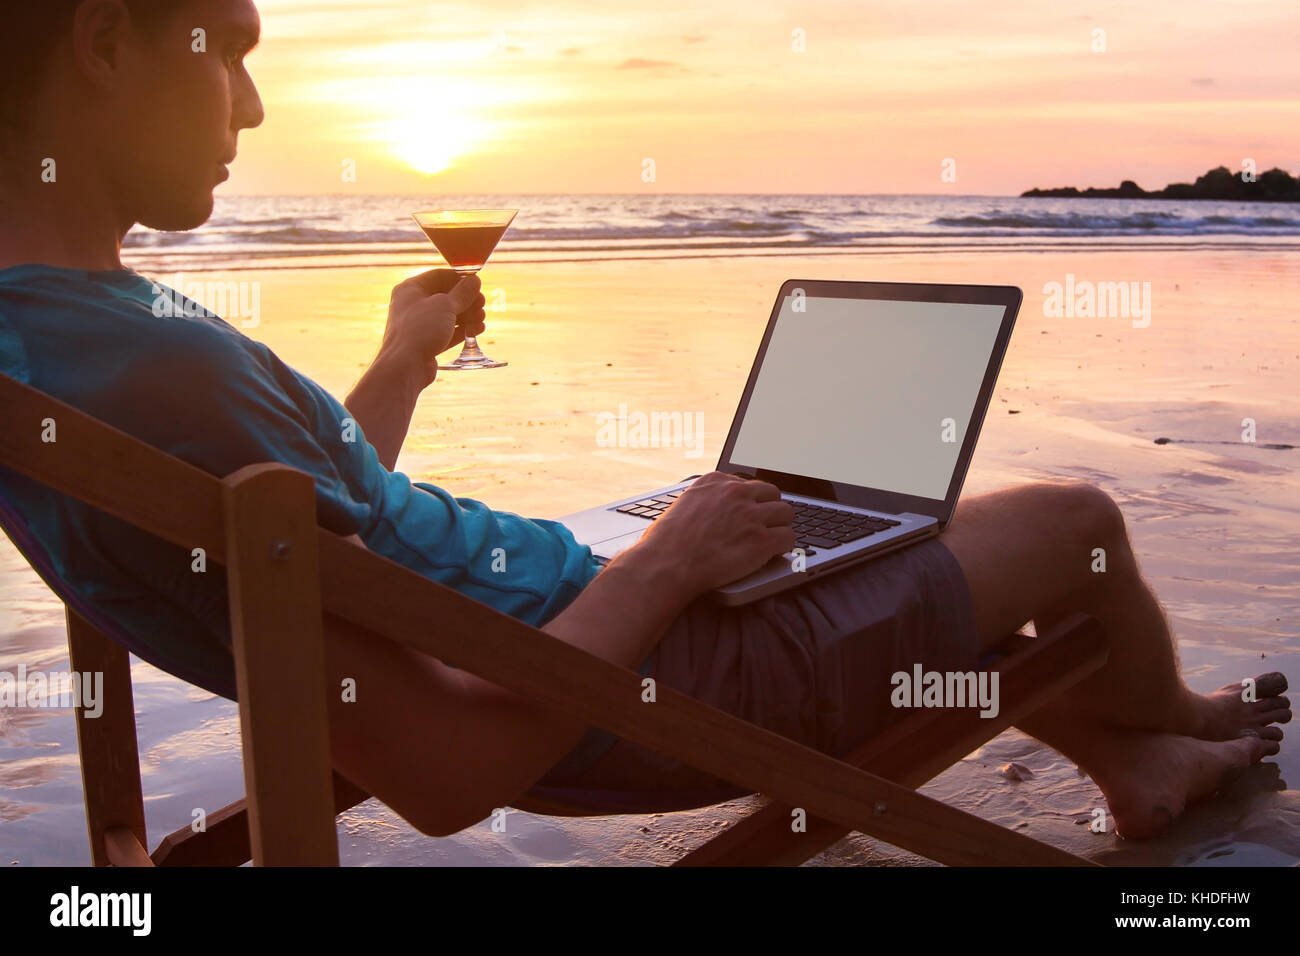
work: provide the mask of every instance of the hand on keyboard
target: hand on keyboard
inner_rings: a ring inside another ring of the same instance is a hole
[[[745,480],[720,472],[711,472],[696,480],[689,488],[664,499],[643,499],[656,502],[656,506],[636,504],[643,509],[640,516],[653,519],[653,526],[633,549],[653,550],[662,558],[680,563],[695,592],[700,594],[736,580],[758,569],[773,557],[789,552],[797,540],[791,526],[796,511],[772,484],[756,480]]]
[[[853,542],[898,525],[899,521],[801,501],[789,502],[793,508],[792,529],[797,538],[793,547],[801,548],[809,556]],[[683,491],[673,491],[660,496],[641,500],[618,507],[617,511],[655,521],[682,495]]]

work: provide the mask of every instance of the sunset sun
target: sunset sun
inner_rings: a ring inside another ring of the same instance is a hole
[[[450,124],[444,116],[438,124],[412,120],[398,120],[390,126],[390,139],[393,155],[415,171],[427,175],[439,173],[449,168],[455,158],[465,153],[469,145],[465,124]]]
[[[426,80],[416,83],[386,85],[371,96],[377,114],[393,117],[376,124],[375,138],[394,158],[419,173],[430,176],[448,169],[459,159],[471,153],[489,138],[489,125],[458,104],[483,102],[484,92],[463,81]]]

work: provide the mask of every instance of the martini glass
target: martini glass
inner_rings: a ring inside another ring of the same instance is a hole
[[[479,273],[518,211],[514,209],[471,209],[467,210],[438,210],[414,212],[413,218],[459,277]],[[504,367],[508,362],[493,360],[481,351],[474,336],[466,335],[462,351],[455,361],[449,364],[439,364],[438,369],[454,370]]]

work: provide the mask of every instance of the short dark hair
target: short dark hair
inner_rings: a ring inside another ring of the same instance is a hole
[[[27,126],[33,101],[40,87],[57,43],[71,30],[76,9],[86,0],[20,0],[5,4],[6,29],[0,32],[0,136],[19,135]],[[175,14],[188,5],[189,0],[123,0],[133,19],[148,33],[158,33]]]

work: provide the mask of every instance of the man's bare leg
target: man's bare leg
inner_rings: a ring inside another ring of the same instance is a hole
[[[1280,749],[1281,729],[1275,726],[1249,731],[1247,736],[1225,741],[1211,741],[1180,735],[1119,728],[1078,714],[1063,700],[1040,709],[1027,719],[1017,723],[1017,727],[1073,760],[1092,778],[1105,796],[1116,830],[1124,837],[1142,839],[1161,833],[1190,804],[1212,795],[1233,777]]]
[[[964,502],[942,539],[962,566],[972,590],[982,645],[989,649],[1031,618],[1040,632],[1048,629],[1063,615],[1076,610],[1094,614],[1107,627],[1112,651],[1105,669],[1018,726],[1078,763],[1103,790],[1119,833],[1136,838],[1152,836],[1164,829],[1191,802],[1213,794],[1230,776],[1278,751],[1281,729],[1270,725],[1291,719],[1282,674],[1259,677],[1260,702],[1242,703],[1239,685],[1229,685],[1212,695],[1195,695],[1181,682],[1171,635],[1157,601],[1140,578],[1117,507],[1101,491],[1086,485],[1033,485],[995,493]],[[1093,576],[1093,548],[1106,550],[1106,573]],[[1177,732],[1147,730],[1153,726]]]
[[[1234,739],[1244,728],[1261,728],[1291,719],[1285,679],[1280,673],[1257,677],[1257,702],[1242,702],[1240,685],[1230,685],[1211,695],[1194,694],[1181,680],[1174,644],[1164,613],[1141,577],[1118,506],[1102,491],[1092,485],[1074,483],[1057,485],[1037,484],[1011,488],[963,501],[940,539],[957,558],[971,589],[982,646],[989,650],[1031,619],[1041,632],[1069,613],[1080,610],[1098,618],[1107,630],[1111,652],[1106,666],[1065,695],[1074,712],[1117,726],[1216,740]],[[1105,572],[1093,572],[1097,548],[1104,552]]]

